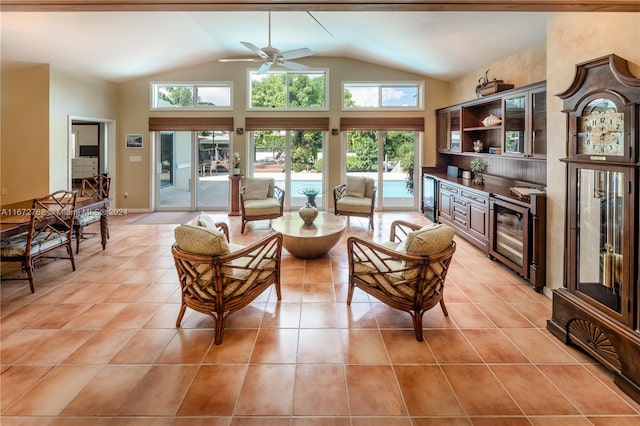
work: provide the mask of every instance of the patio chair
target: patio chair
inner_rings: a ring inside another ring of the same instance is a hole
[[[241,233],[244,233],[246,223],[250,221],[272,219],[277,218],[283,215],[284,201],[285,192],[275,185],[275,179],[271,178],[246,178],[246,184],[242,189],[240,195],[240,207],[242,222]]]
[[[339,215],[364,217],[369,219],[369,227],[374,230],[373,218],[375,207],[375,200],[376,192],[375,183],[373,179],[369,177],[347,175],[347,183],[336,186],[333,191],[335,214]]]

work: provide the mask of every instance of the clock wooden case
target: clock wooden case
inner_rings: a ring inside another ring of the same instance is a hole
[[[638,216],[639,210],[639,167],[638,158],[640,94],[640,80],[630,72],[627,61],[613,54],[576,65],[575,79],[567,90],[557,95],[563,100],[563,111],[568,117],[567,150],[567,179],[564,287],[553,291],[553,314],[547,329],[567,343],[580,347],[615,373],[615,383],[640,403],[640,331],[639,264],[640,248]]]

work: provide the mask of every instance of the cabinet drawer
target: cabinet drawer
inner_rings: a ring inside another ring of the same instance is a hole
[[[440,182],[440,190],[442,191],[446,191],[450,193],[455,195],[459,194],[459,189],[455,186]]]
[[[462,213],[458,211],[454,211],[453,218],[453,220],[464,228],[467,228],[467,220],[466,211]]]
[[[466,212],[466,207],[468,203],[465,199],[457,197],[454,200],[454,208],[457,207],[463,208]]]
[[[468,200],[473,202],[477,204],[489,206],[489,202],[488,198],[468,191],[462,190],[460,195],[464,197]]]

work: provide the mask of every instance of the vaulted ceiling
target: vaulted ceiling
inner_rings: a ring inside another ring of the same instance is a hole
[[[259,47],[267,46],[269,37],[267,8],[272,10],[271,44],[283,51],[305,47],[311,49],[316,57],[350,57],[444,80],[451,80],[513,54],[545,43],[547,14],[531,6],[507,8],[505,0],[496,0],[492,4],[503,4],[501,12],[482,12],[449,7],[455,11],[414,10],[417,3],[423,4],[436,2],[392,2],[333,2],[345,10],[321,10],[328,2],[283,1],[243,2],[200,2],[206,6],[190,7],[194,2],[143,1],[119,2],[120,7],[99,11],[91,5],[113,3],[75,0],[32,1],[22,0],[22,7],[11,7],[12,1],[2,0],[1,43],[3,67],[10,63],[46,63],[116,82],[120,82],[167,70],[225,58],[257,57],[239,42],[249,42]],[[522,1],[513,3],[553,4],[557,1]],[[479,2],[467,2],[467,9],[478,9]],[[463,0],[451,0],[445,3],[464,5]],[[43,4],[59,6],[49,12]],[[255,10],[247,10],[254,2]],[[41,7],[29,9],[37,3]],[[625,0],[615,2],[632,4]]]

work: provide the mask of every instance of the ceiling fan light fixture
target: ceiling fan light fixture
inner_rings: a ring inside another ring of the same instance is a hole
[[[269,12],[268,29],[268,45],[260,49],[252,43],[241,41],[240,43],[253,52],[258,55],[260,59],[256,58],[228,58],[218,60],[221,62],[247,62],[264,60],[263,65],[259,69],[257,74],[266,74],[274,64],[298,71],[310,68],[305,65],[290,61],[292,59],[297,59],[313,55],[313,52],[307,48],[300,48],[282,52],[271,45],[271,12]]]

